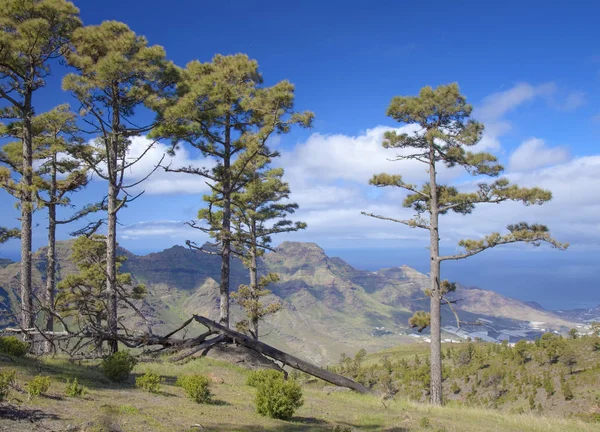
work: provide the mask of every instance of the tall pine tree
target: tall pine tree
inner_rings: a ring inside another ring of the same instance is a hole
[[[33,118],[32,125],[32,159],[39,167],[32,171],[32,180],[35,190],[35,209],[48,208],[48,244],[46,274],[46,289],[44,295],[46,330],[51,331],[53,326],[53,299],[55,288],[56,263],[55,254],[56,227],[76,220],[96,210],[98,206],[87,206],[69,218],[62,220],[57,218],[57,206],[71,206],[68,194],[85,187],[88,181],[87,170],[81,166],[81,162],[69,157],[69,153],[80,144],[77,135],[78,128],[75,123],[75,115],[70,112],[67,105],[61,105],[56,108]],[[0,152],[0,162],[12,168],[15,173],[22,177],[22,168],[20,164],[22,146],[20,141],[13,141],[3,146]],[[4,175],[0,175],[0,186],[16,197],[20,197],[20,185],[17,179],[11,176],[8,170]],[[5,131],[6,135],[17,134],[11,138],[19,138],[20,128],[10,128]]]
[[[273,235],[281,233],[298,231],[306,228],[306,223],[290,221],[287,216],[295,212],[299,205],[289,202],[290,189],[288,184],[282,180],[283,168],[270,168],[270,158],[261,157],[248,164],[248,181],[243,190],[232,197],[232,205],[233,243],[235,252],[249,270],[250,282],[248,286],[242,285],[233,296],[246,312],[247,318],[237,324],[238,329],[249,333],[255,339],[259,339],[259,321],[265,317],[278,311],[281,306],[276,303],[267,305],[261,304],[261,298],[269,294],[268,285],[279,280],[279,275],[272,273],[258,277],[258,260],[270,247]]]
[[[0,110],[0,117],[9,121],[6,127],[12,129],[11,136],[17,135],[22,143],[19,193],[21,216],[21,268],[20,277],[21,299],[21,327],[32,328],[34,321],[32,290],[32,216],[34,204],[35,188],[33,181],[33,120],[35,115],[34,94],[45,85],[45,79],[50,73],[50,65],[52,61],[62,56],[64,50],[68,44],[73,31],[80,26],[79,11],[72,3],[64,0],[3,0],[0,4],[0,99],[4,104]]]
[[[211,216],[204,220],[209,225],[205,228],[193,222],[192,226],[211,232],[220,244],[221,268],[220,293],[220,323],[229,327],[229,283],[231,244],[232,195],[242,189],[246,182],[246,167],[255,158],[271,155],[265,143],[274,134],[287,133],[294,124],[309,128],[314,115],[310,112],[297,113],[293,112],[294,98],[294,87],[289,81],[282,81],[270,87],[262,87],[263,79],[258,70],[258,63],[242,54],[230,56],[217,55],[208,64],[192,60],[183,72],[179,87],[177,103],[165,112],[166,126],[157,135],[173,139],[174,149],[181,143],[185,143],[200,151],[204,156],[212,158],[216,164],[213,168],[181,167],[166,166],[166,171],[198,175],[208,183],[221,206],[220,219],[216,220]],[[207,213],[202,213],[198,216],[202,219]],[[209,194],[208,201],[214,200]]]
[[[417,213],[413,218],[405,220],[369,213],[362,213],[368,216],[400,223],[413,228],[423,229],[429,232],[430,268],[431,287],[427,293],[430,298],[431,362],[431,402],[439,406],[442,402],[441,323],[440,309],[443,296],[449,283],[440,280],[440,265],[442,261],[463,259],[499,245],[521,242],[537,245],[545,242],[558,249],[565,249],[567,245],[558,242],[551,237],[547,227],[537,224],[520,223],[508,226],[506,233],[492,233],[481,239],[464,239],[457,244],[465,250],[455,255],[441,255],[439,245],[440,241],[439,216],[451,211],[463,215],[469,215],[478,204],[514,201],[529,205],[541,205],[552,198],[551,192],[537,188],[520,188],[503,177],[491,183],[480,182],[475,192],[460,192],[455,186],[439,184],[437,173],[440,166],[464,168],[470,175],[497,177],[503,170],[496,157],[484,152],[473,153],[467,149],[480,141],[484,126],[470,118],[472,108],[461,94],[456,83],[435,88],[424,87],[417,96],[393,97],[386,114],[401,123],[419,125],[417,132],[400,134],[390,131],[384,135],[383,148],[401,150],[394,160],[410,160],[423,164],[429,175],[429,181],[420,186],[406,183],[400,175],[382,174],[374,175],[369,184],[381,187],[396,187],[409,192],[403,204]],[[420,327],[428,322],[421,316],[412,323]]]
[[[117,351],[117,268],[116,245],[118,212],[139,195],[132,195],[128,190],[142,182],[125,183],[125,174],[147,153],[153,143],[140,152],[141,156],[134,157],[130,155],[131,138],[151,131],[159,122],[159,115],[145,125],[138,125],[139,119],[133,121],[133,117],[139,109],[145,107],[150,110],[158,112],[165,109],[177,78],[177,68],[167,60],[164,49],[159,46],[148,46],[147,39],[132,32],[126,24],[114,21],[106,21],[99,25],[82,27],[74,31],[72,39],[73,48],[66,56],[69,64],[78,71],[64,77],[63,87],[79,100],[88,131],[96,137],[96,147],[83,147],[77,155],[87,162],[96,175],[108,183],[107,204],[106,292],[108,299],[108,325],[111,336],[110,345],[112,353]]]
[[[100,209],[102,204],[88,205],[66,219],[57,218],[57,207],[72,207],[69,195],[85,187],[88,182],[88,170],[83,162],[72,157],[73,151],[81,147],[81,140],[78,134],[79,130],[76,124],[76,115],[70,111],[68,105],[61,105],[56,108],[35,118],[34,159],[39,160],[41,164],[37,171],[36,181],[38,206],[47,208],[48,216],[48,240],[46,274],[46,286],[44,299],[45,319],[45,330],[52,331],[54,320],[54,297],[56,285],[56,232],[57,226],[70,223]],[[45,348],[47,352],[53,347],[47,342]]]

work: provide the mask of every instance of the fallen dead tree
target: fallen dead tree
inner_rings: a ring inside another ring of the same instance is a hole
[[[357,382],[319,367],[313,364],[236,331],[227,328],[212,320],[202,316],[195,315],[175,330],[164,336],[148,334],[139,335],[118,333],[116,337],[117,341],[130,348],[140,348],[145,349],[144,354],[154,355],[168,353],[173,355],[169,361],[180,361],[202,351],[204,356],[212,347],[218,344],[239,344],[259,353],[264,356],[280,362],[288,366],[323,380],[334,385],[351,389],[361,393],[370,393],[369,389]],[[30,336],[40,335],[47,339],[65,340],[71,338],[86,338],[108,340],[116,340],[114,336],[106,332],[96,331],[81,331],[73,334],[68,331],[58,332],[44,332],[38,329],[6,328],[4,332],[26,334]],[[208,331],[196,337],[184,338],[177,338],[173,336],[183,330],[194,321],[206,327]]]
[[[367,393],[371,392],[361,384],[340,375],[331,372],[291,355],[277,349],[271,346],[225,327],[216,322],[204,317],[195,315],[194,320],[202,324],[215,333],[228,336],[236,343],[243,345],[266,356],[279,361],[286,365],[321,379],[335,385],[352,389],[361,393]]]

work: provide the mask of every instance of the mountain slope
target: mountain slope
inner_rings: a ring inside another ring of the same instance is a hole
[[[265,255],[259,265],[260,272],[277,272],[280,276],[280,282],[271,286],[272,294],[265,300],[282,303],[284,309],[268,319],[261,327],[262,338],[269,343],[318,363],[326,363],[337,359],[342,352],[352,353],[363,347],[372,352],[415,340],[408,336],[407,320],[415,310],[428,309],[428,302],[423,293],[429,282],[428,277],[406,266],[384,269],[373,272],[356,269],[339,258],[329,257],[318,245],[311,243],[284,242],[276,250]],[[219,307],[218,284],[220,269],[220,257],[178,246],[140,257],[121,249],[128,259],[122,269],[132,273],[136,280],[146,284],[149,295],[139,306],[157,333],[171,329],[195,313],[217,319]],[[549,327],[571,326],[568,320],[513,299],[488,291],[475,288],[460,287],[456,295],[461,300],[456,305],[462,321],[473,322],[482,318],[497,326],[519,328],[528,325],[528,321],[544,322]],[[0,288],[14,305],[18,295],[18,263],[0,269]],[[71,242],[60,242],[57,249],[60,278],[76,270],[69,258]],[[42,289],[45,269],[45,247],[35,253],[34,285],[37,290]],[[233,290],[248,279],[246,270],[238,259],[233,259],[231,267],[231,286]],[[123,311],[131,325],[142,331],[142,323],[129,312]],[[443,323],[447,325],[455,324],[454,315],[448,310],[443,311]],[[232,308],[232,324],[243,316],[241,309],[233,303]]]

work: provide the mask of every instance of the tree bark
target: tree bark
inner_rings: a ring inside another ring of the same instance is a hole
[[[112,119],[111,123],[112,133],[109,137],[105,137],[107,148],[107,157],[108,179],[109,186],[108,193],[107,226],[107,234],[106,238],[107,246],[106,274],[107,278],[107,285],[106,289],[107,297],[107,322],[108,332],[112,338],[109,341],[109,351],[112,355],[118,351],[117,331],[118,327],[117,304],[117,284],[116,251],[117,244],[116,240],[117,220],[117,214],[119,205],[118,198],[123,173],[118,171],[118,166],[120,139],[120,116],[118,94],[119,96],[119,90],[116,84],[113,84],[112,91]]]
[[[23,123],[22,158],[21,203],[21,264],[20,268],[21,302],[21,324],[23,328],[33,328],[34,322],[32,288],[32,224],[33,202],[33,170],[32,166],[33,156],[32,140],[33,142],[32,129],[33,110],[31,104],[32,90],[28,89],[25,94]]]
[[[221,251],[221,269],[220,292],[220,323],[228,329],[230,325],[229,310],[229,282],[230,276],[231,234],[231,141],[230,118],[228,114],[226,121],[223,166],[224,170],[223,187],[223,213],[221,239],[222,246]]]
[[[253,300],[258,302],[258,298],[257,294],[258,290],[257,257],[257,248],[255,235],[252,236],[250,248],[250,288],[252,301]],[[257,314],[257,309],[250,311],[249,316],[249,320],[250,332],[254,339],[258,341],[259,335],[258,333],[259,329],[259,320]]]
[[[441,348],[441,311],[440,269],[439,252],[439,215],[437,189],[435,155],[435,150],[432,141],[430,147],[430,160],[429,164],[430,186],[430,274],[431,287],[430,308],[430,317],[431,357],[430,362],[431,366],[430,370],[431,386],[430,391],[431,403],[435,405],[440,405],[443,403],[442,394],[442,371]]]
[[[46,280],[45,305],[46,309],[45,320],[45,327],[46,331],[53,331],[54,318],[52,313],[54,310],[54,297],[56,269],[56,246],[55,242],[56,232],[56,206],[54,199],[56,192],[56,166],[55,159],[52,167],[50,197],[51,203],[48,204],[48,246],[47,257]],[[53,344],[49,341],[45,341],[44,352],[51,353],[53,349]]]
[[[106,263],[107,285],[106,291],[108,307],[107,313],[108,331],[112,338],[109,342],[109,349],[111,354],[117,352],[118,348],[118,344],[116,339],[117,329],[117,304],[116,281],[116,236],[117,214],[116,208],[118,204],[117,197],[118,192],[110,180],[108,197],[107,234],[106,240],[107,244],[107,258]]]

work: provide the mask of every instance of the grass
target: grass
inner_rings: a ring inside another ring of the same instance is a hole
[[[154,431],[159,432],[198,431],[332,431],[336,425],[353,430],[400,432],[409,431],[458,431],[463,432],[487,430],[525,432],[550,431],[573,432],[600,431],[600,425],[568,419],[530,414],[512,415],[484,409],[451,405],[441,408],[410,402],[401,398],[384,402],[376,396],[356,394],[352,392],[326,392],[320,384],[304,384],[303,389],[305,402],[290,422],[264,418],[255,413],[254,400],[255,389],[245,385],[247,371],[231,364],[205,358],[178,365],[167,363],[138,363],[129,381],[117,385],[104,378],[95,365],[72,364],[63,359],[44,359],[39,361],[28,358],[10,361],[0,360],[0,369],[14,369],[18,372],[17,381],[21,388],[35,376],[41,374],[51,376],[52,382],[47,395],[29,401],[25,393],[12,391],[7,402],[0,404],[0,430],[22,431],[41,430],[66,430],[69,424],[73,431],[100,431],[120,430],[130,432]],[[213,377],[212,390],[214,403],[198,405],[185,397],[182,389],[174,385],[177,376],[199,372]],[[164,379],[160,394],[153,394],[134,388],[135,377],[147,372],[159,373]],[[66,398],[63,393],[67,378],[77,378],[79,382],[89,388],[89,393],[81,398]]]

